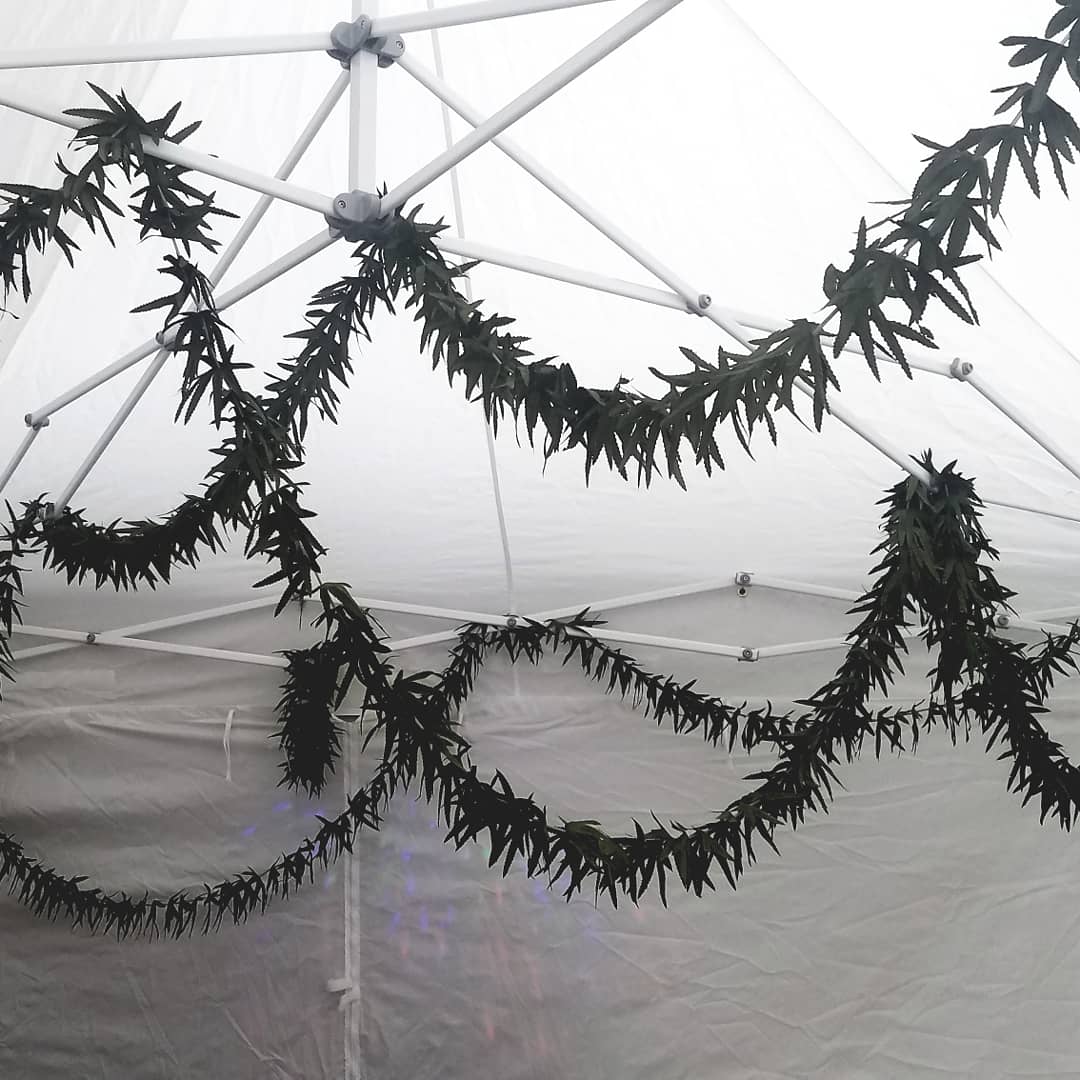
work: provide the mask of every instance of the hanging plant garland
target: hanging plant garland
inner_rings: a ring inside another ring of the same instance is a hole
[[[589,884],[616,903],[621,895],[637,902],[654,884],[665,903],[671,878],[698,895],[714,885],[710,872],[717,866],[733,888],[755,859],[754,836],[775,849],[776,829],[801,824],[807,812],[827,810],[840,759],[851,761],[871,739],[876,753],[916,748],[920,729],[944,724],[953,736],[975,725],[1014,762],[1007,785],[1068,829],[1080,814],[1080,773],[1037,720],[1057,674],[1073,671],[1080,629],[1031,649],[993,635],[993,611],[1011,595],[979,559],[996,557],[981,529],[973,486],[950,467],[937,472],[928,456],[922,462],[936,478],[935,492],[907,478],[889,492],[877,577],[854,608],[863,615],[835,677],[802,704],[807,711],[795,717],[755,709],[751,715],[640,668],[633,660],[588,636],[588,618],[496,630],[479,626],[466,627],[443,674],[394,672],[369,617],[342,586],[326,585],[320,592],[327,638],[348,657],[346,680],[363,679],[365,710],[375,717],[366,740],[382,735],[385,749],[374,775],[336,819],[324,819],[319,833],[261,873],[254,870],[196,892],[159,898],[106,895],[31,861],[15,839],[0,832],[0,877],[34,913],[122,936],[162,933],[175,936],[242,920],[291,892],[351,846],[359,828],[378,828],[382,812],[395,792],[415,789],[432,802],[457,847],[488,833],[492,862],[505,874],[519,857],[531,876],[543,876],[571,897]],[[717,738],[734,739],[738,714],[746,716],[741,743],[749,751],[765,743],[779,750],[775,766],[747,777],[761,783],[706,824],[690,827],[673,823],[613,836],[589,820],[553,824],[532,798],[518,798],[502,773],[482,781],[455,719],[489,653],[504,650],[511,660],[537,661],[549,651],[563,651],[588,674],[685,732],[710,722]],[[901,669],[907,616],[924,619],[923,640],[939,654],[931,675],[931,698],[925,705],[871,710],[868,703]]]
[[[820,427],[836,377],[825,354],[856,340],[875,375],[878,356],[889,356],[908,372],[903,341],[934,347],[923,317],[932,298],[969,323],[977,317],[958,271],[981,256],[965,253],[972,231],[992,249],[1009,163],[1017,159],[1031,189],[1039,195],[1038,163],[1047,156],[1061,188],[1080,130],[1047,92],[1061,68],[1080,84],[1080,2],[1060,4],[1042,39],[1014,38],[1013,66],[1040,65],[1036,83],[1012,86],[1000,111],[1019,110],[1011,123],[973,130],[951,147],[926,142],[935,151],[904,207],[872,230],[862,222],[848,270],[827,269],[824,287],[831,315],[820,322],[798,320],[763,339],[747,355],[719,351],[715,366],[683,349],[694,370],[660,377],[670,388],[663,397],[581,388],[570,365],[534,360],[506,316],[485,316],[454,284],[471,266],[449,267],[434,242],[442,226],[397,213],[378,239],[356,249],[359,270],[315,295],[300,349],[261,397],[246,392],[209,283],[186,257],[170,256],[163,268],[177,290],[136,310],[164,310],[166,331],[185,360],[177,418],[187,422],[204,399],[227,432],[202,495],[190,497],[162,520],[100,526],[63,507],[57,516],[38,500],[13,513],[0,554],[0,675],[11,675],[9,635],[17,623],[22,582],[18,559],[37,552],[70,579],[129,589],[168,580],[171,568],[222,546],[224,530],[245,530],[247,554],[276,564],[262,585],[284,583],[278,611],[292,598],[320,593],[324,601],[325,641],[292,653],[278,719],[286,782],[314,793],[323,787],[340,748],[332,711],[357,679],[386,745],[382,766],[341,816],[261,875],[251,871],[193,897],[108,899],[29,860],[15,839],[0,834],[0,874],[34,911],[119,933],[204,930],[259,909],[349,847],[358,828],[375,827],[390,795],[415,783],[437,805],[456,844],[490,833],[493,862],[525,856],[530,872],[568,880],[568,896],[590,881],[597,891],[637,898],[656,880],[663,895],[669,873],[700,895],[716,862],[732,886],[752,860],[754,832],[771,845],[777,824],[797,825],[809,810],[826,809],[840,754],[850,760],[872,734],[876,749],[914,747],[920,728],[943,723],[953,735],[975,723],[1014,760],[1009,785],[1070,828],[1079,804],[1077,771],[1037,721],[1055,674],[1071,670],[1078,630],[1031,652],[993,635],[992,612],[1010,596],[977,559],[995,555],[981,532],[971,485],[945,468],[931,492],[908,482],[893,490],[878,582],[854,610],[864,615],[837,677],[805,702],[800,716],[731,708],[640,666],[589,636],[587,620],[505,631],[468,627],[442,676],[392,674],[372,621],[340,587],[319,585],[320,546],[291,474],[301,464],[310,405],[331,421],[348,374],[350,337],[369,338],[368,321],[378,304],[391,311],[402,290],[421,325],[421,342],[496,424],[509,413],[532,440],[542,431],[545,456],[580,445],[588,472],[602,459],[625,477],[633,463],[647,484],[663,451],[668,474],[683,484],[680,457],[684,442],[707,472],[724,465],[714,434],[726,423],[748,451],[754,427],[764,424],[775,441],[774,410],[793,407],[795,378],[813,385],[815,424]],[[564,649],[585,671],[683,732],[701,730],[710,741],[774,746],[780,758],[755,789],[706,826],[658,828],[613,838],[588,821],[552,826],[531,799],[518,799],[503,775],[481,782],[452,719],[490,651],[536,660],[548,649]],[[88,122],[75,139],[93,152],[77,174],[59,162],[65,180],[57,190],[14,185],[0,221],[0,282],[30,296],[29,257],[54,240],[70,263],[77,247],[59,223],[72,213],[112,241],[105,214],[123,214],[106,193],[111,168],[144,182],[132,207],[141,232],[215,250],[209,220],[223,212],[176,167],[143,153],[143,139],[184,140],[197,125],[171,133],[178,109],[146,122],[127,100],[94,88],[106,108],[71,112]],[[886,690],[900,663],[906,614],[926,620],[925,643],[938,651],[927,705],[870,712],[869,693]],[[830,346],[823,329],[835,315],[841,320]],[[898,305],[907,310],[902,323],[885,312]]]

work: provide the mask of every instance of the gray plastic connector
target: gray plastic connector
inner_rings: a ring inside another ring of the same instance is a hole
[[[380,238],[392,221],[392,217],[384,218],[380,216],[381,201],[378,195],[360,190],[338,194],[333,201],[334,212],[325,216],[330,228],[350,242],[356,242]]]
[[[374,53],[378,58],[379,67],[388,67],[405,52],[405,40],[398,35],[375,37],[371,35],[372,22],[370,16],[362,15],[352,22],[340,22],[333,27],[330,33],[332,48],[327,51],[328,55],[341,63],[342,67],[348,69],[352,58],[356,53],[362,50]]]
[[[27,413],[24,417],[24,421],[27,427],[39,430],[50,425],[50,418],[46,417],[35,422],[32,413]]]

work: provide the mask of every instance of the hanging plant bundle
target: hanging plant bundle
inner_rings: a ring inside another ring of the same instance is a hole
[[[74,141],[88,152],[77,171],[59,160],[59,186],[0,185],[0,278],[4,293],[30,298],[34,256],[53,243],[70,264],[78,257],[72,219],[113,243],[112,219],[126,215],[111,193],[118,178],[136,187],[128,211],[143,237],[156,234],[177,244],[160,269],[173,290],[134,309],[162,313],[162,339],[179,359],[178,422],[188,423],[204,404],[222,437],[200,491],[155,519],[105,524],[43,498],[10,507],[0,542],[0,679],[16,677],[8,638],[18,629],[25,561],[35,556],[71,581],[129,590],[168,584],[174,565],[192,566],[239,533],[247,556],[269,564],[259,587],[280,589],[276,612],[297,598],[318,600],[320,641],[289,652],[275,735],[284,756],[282,783],[314,795],[323,791],[342,748],[335,713],[353,686],[362,688],[367,740],[383,747],[379,766],[338,815],[268,867],[165,897],[134,897],[87,884],[92,874],[61,875],[0,830],[0,878],[33,913],[120,936],[203,932],[259,912],[352,848],[361,829],[377,829],[391,797],[411,791],[429,800],[457,848],[487,834],[492,864],[506,874],[517,861],[570,897],[584,889],[636,902],[653,887],[665,901],[670,883],[700,895],[722,876],[733,888],[755,858],[755,841],[776,849],[778,832],[829,806],[840,768],[871,743],[875,752],[915,750],[921,732],[943,727],[953,739],[976,730],[1012,764],[1007,786],[1068,830],[1080,811],[1080,773],[1039,722],[1055,678],[1073,672],[1080,627],[1029,648],[998,635],[994,617],[1013,597],[990,568],[997,554],[980,525],[980,500],[970,479],[924,454],[917,471],[888,490],[873,582],[851,610],[858,619],[836,674],[789,712],[732,705],[642,665],[594,636],[590,612],[562,621],[517,620],[513,627],[463,626],[443,671],[406,671],[393,666],[382,630],[344,585],[321,580],[321,546],[297,476],[312,415],[333,422],[351,372],[350,349],[367,340],[375,310],[412,312],[424,348],[497,428],[510,423],[547,457],[580,448],[587,477],[598,464],[648,484],[659,470],[682,485],[684,455],[708,472],[725,467],[716,434],[727,426],[748,452],[757,427],[777,439],[776,411],[796,412],[794,388],[809,388],[814,426],[820,429],[839,381],[832,363],[854,343],[876,377],[883,357],[911,375],[905,344],[936,347],[925,317],[933,300],[969,324],[978,318],[960,271],[980,257],[971,244],[1000,247],[994,232],[1013,160],[1036,196],[1046,161],[1063,191],[1080,127],[1048,93],[1061,74],[1080,86],[1080,2],[1059,3],[1043,38],[1009,38],[1013,66],[1038,68],[1034,80],[1005,88],[998,114],[1016,111],[1011,121],[971,130],[950,146],[920,139],[932,152],[909,197],[874,227],[861,221],[848,267],[826,269],[822,318],[796,321],[735,353],[720,347],[714,362],[682,348],[690,369],[674,373],[650,369],[668,388],[662,396],[582,386],[569,364],[534,359],[509,317],[487,313],[459,287],[473,264],[448,265],[436,243],[444,225],[421,220],[418,208],[392,213],[353,248],[351,270],[310,298],[293,353],[260,393],[253,392],[208,278],[191,259],[195,250],[216,251],[213,222],[226,214],[185,170],[145,151],[165,138],[181,144],[199,125],[175,129],[179,105],[157,120],[145,120],[129,101],[93,86],[101,107],[68,110],[83,124]],[[651,719],[720,749],[771,750],[776,763],[748,776],[749,791],[700,825],[650,822],[618,836],[589,821],[553,821],[535,799],[517,795],[502,772],[481,776],[456,718],[487,658],[533,663],[556,655]],[[933,657],[925,701],[903,708],[870,706],[900,672],[912,623]]]

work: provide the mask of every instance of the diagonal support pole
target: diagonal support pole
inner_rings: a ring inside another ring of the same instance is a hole
[[[338,238],[337,234],[326,228],[217,298],[217,310],[223,311],[256,292],[304,261],[333,244]],[[157,351],[161,344],[156,338],[152,338],[116,361],[38,409],[26,415],[25,420],[28,426],[34,426]],[[173,339],[171,332],[165,334],[164,343],[169,345]]]
[[[329,32],[317,32],[106,44],[34,50],[0,52],[0,70],[78,66],[184,59],[284,54],[329,51],[333,45]],[[604,2],[609,0],[481,0],[452,6],[433,12],[421,10],[373,18],[371,32],[378,37],[438,27],[463,25]]]
[[[444,253],[554,280],[694,315],[699,314],[677,293],[510,251],[457,236],[440,235],[433,241]],[[712,304],[728,319],[746,330],[770,333],[786,325],[783,319],[718,305]],[[910,367],[946,378],[956,378],[951,362],[933,354],[930,350],[917,350],[913,348],[905,352]],[[842,351],[864,357],[860,346],[847,342]],[[898,363],[890,357],[878,353],[877,358],[880,362]]]
[[[475,129],[443,153],[392,189],[381,201],[381,213],[386,215],[401,207],[406,201],[488,142],[492,141],[503,131],[677,5],[681,0],[647,0],[643,4],[595,39],[493,115],[475,125]]]
[[[107,637],[134,638],[146,634],[258,610],[275,607],[278,599],[275,595],[239,602],[212,609],[202,610],[181,615],[169,616],[147,622],[127,626],[103,632],[100,636]],[[93,642],[82,640],[33,647],[13,652],[12,659],[18,662],[40,656],[77,649],[84,645],[96,643],[98,634]],[[20,632],[17,626],[14,633]]]
[[[483,426],[494,502],[503,558],[507,597],[507,611],[517,612],[517,600],[510,540],[501,488],[494,434],[488,417],[481,412],[480,417]],[[465,229],[459,170],[454,166],[449,172],[454,215],[459,234],[464,236]],[[437,74],[441,78],[445,77],[440,37],[437,29],[432,29],[431,34],[434,60]],[[441,108],[445,144],[448,151],[453,145],[450,111],[443,102]],[[470,303],[473,299],[472,280],[466,275],[463,284],[463,293]],[[429,9],[434,10],[434,0],[427,0]]]
[[[62,512],[102,455],[167,361],[171,351],[166,343],[156,354],[87,456],[55,500],[53,513]],[[282,181],[288,177],[309,147],[348,85],[350,76],[343,72],[336,80],[284,159],[276,174]],[[216,287],[241,251],[269,207],[273,196],[264,194],[242,224],[237,233],[208,275],[211,285]]]

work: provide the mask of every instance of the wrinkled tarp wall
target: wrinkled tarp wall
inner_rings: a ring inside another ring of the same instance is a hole
[[[11,899],[0,900],[0,1068],[6,1076],[315,1077],[361,1076],[872,1077],[1066,1075],[1080,1068],[1075,1024],[1076,894],[1072,844],[1004,792],[1005,765],[935,735],[911,758],[853,765],[833,813],[782,840],[783,859],[766,854],[738,892],[612,911],[585,898],[567,906],[515,873],[501,882],[478,847],[458,854],[442,846],[425,807],[401,800],[382,834],[360,844],[346,913],[344,865],[250,926],[186,943],[105,943],[30,919]],[[881,174],[722,7],[690,1],[530,117],[514,136],[721,302],[787,317],[813,310],[823,264],[843,258],[856,219],[883,191]],[[103,885],[167,890],[268,861],[341,803],[340,786],[314,805],[276,788],[273,671],[101,648],[61,653],[29,663],[2,705],[0,820],[62,871],[98,870]],[[818,436],[787,422],[777,450],[762,443],[755,463],[733,451],[727,474],[641,489],[599,473],[586,490],[577,457],[542,463],[506,431],[497,443],[522,610],[585,602],[749,569],[856,589],[871,568],[880,493],[899,471],[835,423]],[[307,472],[334,576],[373,596],[499,611],[507,606],[480,416],[421,358],[409,319],[378,318],[336,428],[313,429]],[[741,790],[738,776],[759,766],[656,730],[568,670],[511,671],[493,662],[465,714],[481,765],[501,768],[556,813],[617,823],[650,810],[692,821]],[[52,275],[0,376],[0,458],[18,442],[22,415],[153,333],[153,320],[123,313],[159,290],[153,271],[167,247],[122,230],[116,252],[90,241],[75,270]],[[840,368],[848,406],[914,454],[928,446],[977,476],[984,496],[1075,507],[1073,480],[964,386],[890,372],[880,388],[845,358]],[[337,72],[323,56],[178,62],[139,69],[146,112],[185,100],[185,115],[206,120],[192,144],[271,172]],[[490,269],[478,270],[476,292],[519,317],[541,356],[558,351],[598,385],[681,363],[674,345],[715,348],[711,328],[689,318]],[[203,425],[171,429],[176,383],[164,373],[77,498],[97,519],[160,513],[197,482],[214,437]],[[642,281],[643,275],[489,147],[462,166],[469,237]],[[449,81],[491,111],[627,9],[619,4],[443,33]],[[990,286],[976,287],[984,329],[944,335],[1068,446],[1078,377],[1073,359]],[[754,591],[743,600],[728,592],[611,613],[620,628],[739,644],[779,643],[844,633],[843,604]],[[27,621],[94,630],[243,599],[259,573],[233,551],[155,593],[115,597],[34,573]],[[906,93],[860,81],[851,123],[948,135],[979,119],[987,88],[1007,80],[995,37],[1023,31],[1011,4],[978,5],[984,21],[960,68],[979,90],[926,124],[927,92],[911,90],[920,115],[905,119]],[[1073,525],[992,509],[986,519],[1022,608],[1065,605],[1077,598]],[[636,649],[648,666],[692,678],[729,697],[796,701],[826,679],[839,653],[749,665]],[[286,352],[280,335],[299,326],[305,297],[348,266],[347,252],[333,249],[229,314],[248,358],[267,371]],[[188,2],[173,27],[121,22],[102,4],[94,38],[313,30],[342,18],[336,3],[278,10]],[[134,380],[133,373],[61,413],[4,495],[23,499],[63,483]],[[380,81],[380,174],[392,183],[442,148],[439,109],[400,71]],[[1028,302],[1065,263],[1057,242],[1075,224],[1055,199],[1032,209],[1017,190],[1026,240],[994,270]],[[160,634],[160,638],[269,652],[311,638],[293,622],[254,614]],[[225,284],[233,283],[320,228],[310,214],[276,206]],[[295,180],[330,193],[344,186],[344,113],[337,114]],[[75,72],[6,76],[26,95],[63,107],[79,98]],[[845,29],[842,4],[806,80],[827,99],[837,39]],[[875,46],[881,65],[950,52],[911,34]],[[50,183],[50,132],[11,161],[18,178]],[[1063,686],[1049,724],[1067,746],[1077,724],[1076,686]],[[11,48],[78,39],[25,21]],[[800,25],[770,13],[759,29],[782,50]],[[926,658],[915,656],[897,698],[921,697]],[[356,993],[343,1007],[325,984],[349,970]],[[221,202],[243,213],[255,197],[220,183]],[[132,85],[129,72],[82,71],[111,89]],[[387,616],[393,635],[446,625]],[[433,215],[448,212],[446,184],[423,196]],[[441,664],[435,651],[403,655],[407,667]],[[231,781],[221,740],[232,708]],[[408,47],[426,57],[425,34]]]

